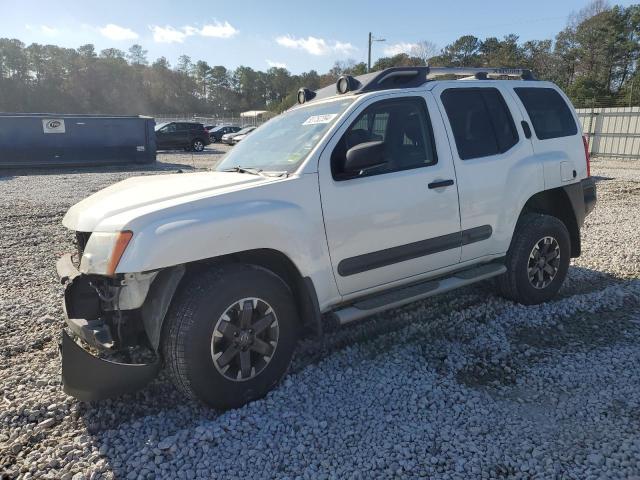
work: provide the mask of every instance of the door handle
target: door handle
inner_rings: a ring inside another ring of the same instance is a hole
[[[521,123],[525,136],[527,139],[531,138],[531,130],[528,123],[526,121],[522,121]]]
[[[454,180],[450,179],[446,180],[435,181],[428,184],[428,188],[431,189],[440,188],[450,186],[454,184]]]

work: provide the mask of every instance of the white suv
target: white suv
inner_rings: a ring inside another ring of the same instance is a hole
[[[217,408],[236,407],[266,394],[285,375],[298,340],[304,335],[321,334],[325,319],[343,324],[426,297],[493,277],[501,295],[524,304],[536,304],[553,298],[566,276],[570,258],[580,255],[580,227],[596,201],[595,184],[589,177],[589,157],[575,112],[565,95],[553,84],[535,80],[527,70],[410,67],[389,69],[357,77],[341,76],[336,85],[314,92],[301,88],[297,106],[263,125],[227,154],[214,171],[131,178],[107,188],[71,207],[62,224],[77,232],[79,255],[62,257],[57,268],[64,284],[66,321],[73,336],[100,350],[125,350],[148,346],[157,360],[146,364],[118,363],[94,357],[63,331],[61,348],[65,391],[87,401],[136,390],[152,379],[164,363],[178,389]]]

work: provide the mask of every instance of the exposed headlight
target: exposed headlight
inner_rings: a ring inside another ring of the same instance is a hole
[[[120,260],[134,233],[130,231],[108,233],[104,232],[96,232],[92,233],[85,247],[80,266],[80,272],[87,274],[95,274],[113,276]]]

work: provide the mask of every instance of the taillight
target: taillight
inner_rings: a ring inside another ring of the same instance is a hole
[[[589,141],[587,135],[583,135],[582,137],[583,141],[587,171],[587,177],[590,177],[590,160],[589,145]]]

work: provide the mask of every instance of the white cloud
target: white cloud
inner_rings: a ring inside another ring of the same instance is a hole
[[[181,28],[176,28],[169,25],[162,27],[157,25],[153,25],[149,27],[152,32],[154,41],[161,43],[183,43],[187,37],[198,35],[205,37],[220,38],[227,39],[236,35],[240,32],[227,21],[223,23],[217,22],[205,25],[201,28],[193,26],[185,26]]]
[[[160,27],[160,26],[155,25],[150,27],[152,32],[154,41],[160,43],[183,43],[185,39],[189,36],[194,34],[190,27],[179,30],[171,26]]]
[[[139,35],[131,29],[113,24],[108,24],[98,29],[101,34],[105,37],[111,40],[117,41],[130,40],[137,39]]]
[[[392,56],[404,53],[410,54],[412,50],[417,49],[418,45],[414,43],[402,42],[388,45],[382,50],[386,56]]]
[[[228,21],[221,23],[216,21],[214,24],[210,24],[204,25],[200,31],[199,30],[200,35],[207,37],[222,38],[230,38],[238,34],[238,30],[231,25]]]
[[[351,43],[345,42],[336,41],[334,46],[334,50],[338,53],[343,55],[347,55],[352,53],[356,51],[357,50]]]
[[[289,35],[276,37],[276,43],[287,48],[303,50],[312,55],[321,56],[333,53],[341,55],[345,55],[354,52],[356,49],[352,44],[338,41],[330,43],[325,40],[326,39],[309,36],[306,38],[296,38]]]
[[[25,29],[31,32],[39,31],[41,33],[48,36],[56,36],[61,33],[60,29],[59,29],[45,25],[34,26],[29,24],[25,25]]]
[[[46,25],[42,25],[41,24],[40,29],[45,35],[54,36],[58,35],[61,32],[57,29]]]
[[[287,68],[287,64],[282,62],[273,61],[268,59],[266,59],[266,63],[267,63],[269,67],[284,68],[286,69]]]

